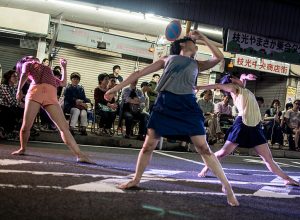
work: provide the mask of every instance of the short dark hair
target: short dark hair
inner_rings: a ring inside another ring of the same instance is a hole
[[[285,105],[285,109],[288,110],[289,108],[293,108],[293,104],[292,103],[288,103]]]
[[[192,41],[195,45],[195,41],[191,38],[189,37],[185,37],[174,41],[171,45],[170,50],[170,55],[179,55],[181,50],[181,48],[180,43],[184,43],[188,41]]]
[[[16,71],[14,70],[11,70],[7,71],[7,72],[3,74],[3,77],[1,81],[1,84],[9,85],[9,81],[12,75],[16,73]]]
[[[77,72],[73,72],[70,76],[70,79],[77,78],[80,80],[81,79],[81,75]]]
[[[160,77],[160,75],[156,73],[157,74],[153,74],[152,78],[153,76],[153,78],[157,76]]]
[[[61,72],[61,67],[60,66],[56,66],[52,69],[54,70],[58,70],[57,69]]]
[[[273,108],[274,103],[276,103],[277,102],[280,106],[280,101],[278,99],[274,99],[271,104],[270,108]]]
[[[113,65],[113,73],[116,69],[120,69],[121,71],[121,67],[119,65],[115,65],[114,67]]]
[[[144,86],[148,86],[151,85],[147,82],[142,82],[141,84],[141,88],[143,88]]]
[[[99,84],[106,78],[104,77],[108,77],[110,76],[106,73],[102,73],[98,75],[98,82]]]
[[[300,102],[299,98],[298,100],[297,98],[296,101],[295,99],[293,103]]]
[[[49,62],[49,59],[48,58],[44,58],[42,61],[42,63],[43,63],[48,60]]]
[[[264,103],[264,98],[262,97],[256,97],[256,101],[258,102],[259,101],[263,103]]]

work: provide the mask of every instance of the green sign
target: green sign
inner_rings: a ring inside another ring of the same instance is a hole
[[[296,43],[268,38],[246,33],[231,30],[228,31],[226,46],[224,50],[233,53],[243,54],[251,56],[275,60],[283,62],[296,64],[300,64],[300,44]]]

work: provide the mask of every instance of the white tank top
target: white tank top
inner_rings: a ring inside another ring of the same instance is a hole
[[[242,116],[242,120],[245,125],[253,127],[260,123],[261,119],[261,115],[259,107],[255,97],[253,93],[247,89],[239,87],[239,93],[233,101],[239,112],[238,116]]]

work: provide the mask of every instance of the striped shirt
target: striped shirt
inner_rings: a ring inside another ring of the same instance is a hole
[[[27,64],[31,66],[29,66],[29,77],[32,81],[35,84],[39,84],[46,83],[54,86],[55,87],[59,87],[61,82],[57,77],[55,77],[50,67],[37,63],[31,63]]]

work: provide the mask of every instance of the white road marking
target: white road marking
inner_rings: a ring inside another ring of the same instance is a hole
[[[204,166],[206,165],[204,163],[192,160],[180,157],[165,153],[158,151],[154,151],[154,153],[162,155],[176,159],[177,159],[193,163],[198,164]]]
[[[31,164],[29,163],[33,164],[35,163],[40,164],[44,164],[59,165],[63,165],[63,163],[55,162],[41,162],[43,161],[37,162],[26,160],[21,160],[5,159],[0,159],[0,165],[3,166],[14,165],[27,164]]]
[[[82,184],[74,185],[64,188],[67,189],[83,192],[111,192],[120,193],[124,193],[124,191],[120,189],[116,188],[116,186],[112,184],[106,183],[102,180],[99,181]]]
[[[31,163],[37,163],[39,162],[35,162],[26,160],[21,160],[5,159],[0,159],[0,164],[1,166],[12,165],[26,164]]]
[[[124,191],[116,188],[116,185],[122,183],[131,179],[132,174],[128,176],[108,175],[86,174],[56,172],[27,171],[15,170],[8,170],[0,169],[0,173],[26,173],[34,175],[42,175],[65,176],[74,176],[78,177],[85,176],[104,178],[104,180],[99,180],[88,183],[80,184],[69,186],[64,188],[59,186],[40,186],[22,185],[4,184],[0,184],[0,188],[37,188],[50,189],[69,190],[73,190],[83,192],[105,192],[124,193]],[[293,198],[300,197],[300,195],[289,195],[291,189],[286,189],[281,179],[277,178],[270,182],[254,182],[234,181],[230,181],[231,184],[240,185],[263,185],[262,189],[257,191],[255,194],[238,194],[238,196],[258,196],[263,197],[286,198]],[[150,181],[173,182],[205,183],[220,184],[220,181],[216,179],[190,179],[170,178],[167,176],[178,174],[187,171],[160,170],[154,169],[146,172],[142,179],[141,184]],[[140,190],[146,192],[160,193],[179,194],[224,195],[223,193],[219,192],[178,191],[170,191],[148,190]],[[291,176],[295,179],[300,179],[300,176]]]
[[[262,160],[252,159],[242,159],[246,162],[255,163],[261,164],[265,164]],[[293,167],[300,168],[300,166],[296,166],[296,165],[289,164],[278,162],[276,162],[279,166],[284,167]]]
[[[290,191],[291,193],[292,187],[284,187],[286,188],[281,187],[277,187],[278,182],[282,182],[282,179],[278,177],[277,177],[270,182],[276,184],[272,186],[265,186],[260,189],[252,195],[264,197],[281,198],[289,198],[290,194],[289,196]],[[300,177],[300,176],[291,176],[291,178],[292,178],[299,181]]]

